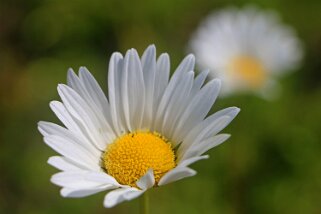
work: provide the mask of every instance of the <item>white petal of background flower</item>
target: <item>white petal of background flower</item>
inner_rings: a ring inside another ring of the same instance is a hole
[[[190,50],[196,54],[198,64],[203,68],[211,68],[211,75],[222,79],[223,83],[223,95],[247,91],[251,91],[265,97],[271,97],[274,92],[272,89],[266,90],[268,82],[298,67],[303,55],[302,45],[296,35],[294,29],[281,23],[280,19],[277,13],[269,10],[262,10],[253,6],[247,6],[241,9],[230,7],[211,14],[202,22],[197,30],[193,35],[189,44]],[[245,79],[240,79],[237,73],[231,71],[231,65],[235,59],[243,56],[250,57],[262,66],[265,80],[257,86],[253,87]]]

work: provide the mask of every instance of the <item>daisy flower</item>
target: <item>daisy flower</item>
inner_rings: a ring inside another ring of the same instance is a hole
[[[104,207],[112,207],[123,201],[133,199],[141,195],[150,188],[167,184],[197,174],[188,166],[195,162],[209,157],[203,153],[229,139],[229,134],[217,134],[229,124],[238,113],[239,109],[235,107],[227,108],[205,118],[218,95],[221,85],[219,80],[215,79],[203,84],[208,72],[204,71],[194,78],[194,55],[189,55],[183,60],[170,78],[170,63],[168,54],[164,53],[156,60],[156,46],[150,45],[140,59],[135,49],[129,49],[124,57],[119,53],[114,53],[110,59],[108,75],[108,99],[86,67],[80,67],[78,77],[70,68],[68,72],[67,85],[62,84],[58,85],[58,92],[63,102],[51,101],[50,107],[65,127],[48,122],[39,122],[38,129],[44,137],[44,142],[61,155],[48,158],[48,163],[62,171],[52,176],[51,181],[55,184],[62,187],[61,192],[62,197],[83,197],[103,191],[110,190],[106,195],[104,201]]]
[[[223,81],[222,93],[226,95],[231,93],[251,91],[256,92],[267,97],[274,91],[276,84],[276,78],[286,72],[297,67],[302,57],[302,52],[301,45],[292,28],[281,24],[277,14],[271,11],[262,11],[255,7],[249,6],[242,9],[230,8],[212,14],[207,17],[193,36],[190,42],[190,48],[195,54],[198,60],[200,66],[212,69],[212,74]]]

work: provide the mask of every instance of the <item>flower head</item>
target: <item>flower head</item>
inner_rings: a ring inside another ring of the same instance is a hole
[[[215,79],[203,84],[208,72],[202,72],[194,79],[194,56],[190,55],[185,58],[169,79],[170,67],[169,56],[164,52],[156,61],[156,48],[151,44],[140,59],[135,49],[128,50],[124,57],[119,53],[114,53],[110,60],[108,76],[108,99],[94,78],[86,68],[80,67],[78,76],[70,69],[68,73],[68,85],[59,84],[58,92],[63,102],[53,101],[49,105],[65,127],[48,122],[39,122],[38,128],[44,137],[45,143],[61,155],[48,158],[48,163],[62,171],[52,176],[51,181],[55,184],[61,186],[61,195],[65,197],[82,197],[106,190],[111,190],[106,196],[103,204],[107,207],[111,207],[123,201],[135,198],[143,194],[146,190],[155,186],[160,186],[197,174],[189,165],[197,161],[208,158],[203,153],[225,141],[230,135],[218,133],[229,124],[239,111],[236,107],[227,108],[205,118],[219,93],[220,81]]]
[[[223,94],[227,94],[245,91],[253,91],[265,96],[269,97],[274,90],[276,85],[275,78],[292,69],[297,67],[302,57],[301,43],[297,38],[292,28],[281,24],[276,13],[269,11],[262,11],[257,8],[248,6],[242,9],[230,8],[211,14],[203,22],[192,38],[190,44],[190,48],[195,54],[201,67],[210,68],[215,76],[221,79],[224,83],[222,89]]]

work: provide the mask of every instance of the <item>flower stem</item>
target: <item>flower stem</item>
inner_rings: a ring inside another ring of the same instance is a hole
[[[141,205],[140,203],[141,214],[149,214],[149,196],[147,191],[146,191],[141,198]]]

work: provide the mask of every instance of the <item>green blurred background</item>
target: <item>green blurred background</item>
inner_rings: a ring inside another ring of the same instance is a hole
[[[139,199],[123,203],[112,209],[105,209],[102,204],[104,193],[80,199],[64,199],[59,194],[59,188],[50,183],[50,176],[58,170],[46,164],[47,159],[56,153],[43,143],[42,138],[36,128],[38,120],[45,120],[59,123],[49,108],[49,101],[59,99],[56,90],[57,83],[66,83],[66,72],[69,67],[76,69],[84,65],[92,72],[105,90],[108,60],[112,52],[117,51],[124,53],[126,49],[133,47],[141,53],[151,42],[156,45],[158,53],[167,52],[171,55],[172,71],[186,53],[186,44],[200,21],[211,11],[231,5],[243,6],[249,1],[172,0],[126,1],[114,0],[110,1],[86,0],[76,1],[40,0],[18,1],[0,1],[0,213],[21,213],[26,214],[49,213],[139,213]],[[288,75],[281,80],[283,90],[281,96],[273,101],[268,101],[249,95],[221,98],[213,108],[214,111],[230,106],[237,106],[242,109],[241,113],[225,131],[232,134],[232,139],[209,152],[211,159],[196,163],[192,167],[198,171],[198,175],[151,191],[151,213],[236,213],[240,214],[257,213],[321,213],[321,23],[321,4],[319,0],[300,1],[286,0],[258,0],[249,2],[262,7],[276,10],[280,13],[284,22],[293,26],[305,45],[305,58],[301,69]]]

